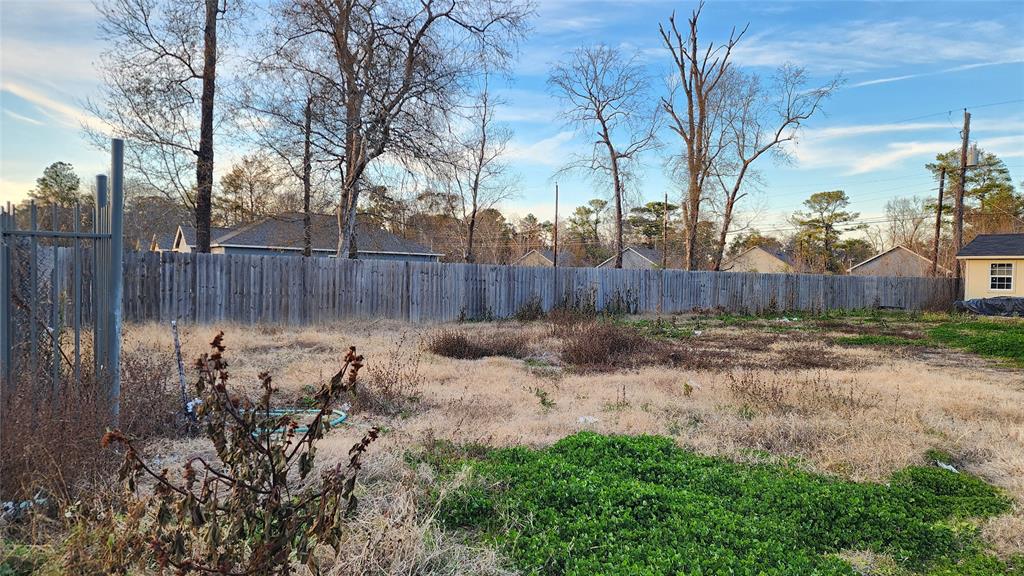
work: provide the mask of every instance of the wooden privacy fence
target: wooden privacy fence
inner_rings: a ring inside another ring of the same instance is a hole
[[[668,270],[626,270],[583,268],[537,268],[479,264],[461,264],[273,256],[138,252],[126,255],[124,265],[124,314],[126,319],[167,321],[314,324],[355,317],[400,319],[415,322],[426,322],[509,317],[530,304],[539,304],[545,311],[560,305],[628,313],[680,313],[697,310],[721,310],[733,312],[804,311],[877,308],[914,309],[949,308],[958,295],[960,285],[954,279],[770,274]]]

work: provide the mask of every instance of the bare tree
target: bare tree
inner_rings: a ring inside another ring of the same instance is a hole
[[[669,17],[668,27],[659,24],[659,32],[663,43],[669,50],[675,68],[668,95],[661,99],[661,106],[668,115],[670,128],[683,140],[684,145],[675,164],[686,173],[686,191],[682,203],[684,230],[684,269],[695,269],[697,261],[697,238],[701,204],[705,197],[705,186],[713,174],[713,167],[724,149],[721,126],[723,120],[714,108],[716,94],[732,64],[731,60],[732,52],[746,31],[746,26],[738,32],[734,28],[724,44],[717,45],[711,42],[704,46],[699,43],[698,22],[703,5],[703,1],[691,14],[684,31],[680,31],[674,13]]]
[[[285,0],[282,23],[287,29],[285,36],[295,41],[312,42],[333,63],[330,68],[308,71],[319,75],[336,99],[324,110],[337,111],[337,117],[325,117],[325,123],[342,136],[337,161],[341,176],[341,197],[338,207],[339,238],[338,253],[356,257],[355,228],[360,189],[367,166],[382,156],[423,159],[432,156],[445,117],[465,91],[465,81],[478,70],[505,67],[525,27],[531,6],[523,0]]]
[[[217,65],[221,52],[218,48],[218,29],[229,7],[229,0],[97,0],[96,6],[102,17],[100,25],[101,35],[109,47],[101,56],[99,67],[103,90],[103,106],[91,102],[86,106],[107,125],[108,129],[132,142],[131,158],[147,177],[160,188],[173,187],[195,211],[198,251],[209,252],[214,162],[214,138]],[[194,168],[194,186],[186,175]]]
[[[821,87],[806,89],[807,77],[804,69],[787,63],[778,69],[769,85],[765,86],[758,76],[745,74],[734,68],[728,69],[716,92],[711,93],[707,108],[708,114],[716,116],[712,123],[722,131],[712,148],[714,159],[710,167],[722,194],[722,218],[713,263],[714,270],[720,270],[737,203],[748,194],[744,186],[753,175],[752,165],[760,158],[769,153],[780,161],[789,161],[791,157],[783,145],[797,140],[798,133],[803,123],[820,110],[823,101],[833,94],[841,82],[838,77]]]
[[[287,36],[287,28],[275,27],[241,85],[238,101],[242,114],[241,133],[253,140],[256,146],[269,150],[286,166],[288,172],[301,185],[301,207],[304,217],[303,256],[312,255],[312,212],[320,207],[326,194],[314,192],[314,178],[327,182],[327,173],[334,164],[328,160],[338,154],[333,135],[327,132],[323,123],[324,108],[331,99],[320,72],[312,72],[326,66],[330,62],[314,61],[316,55],[306,42]],[[271,12],[271,17],[276,19],[279,13]]]
[[[282,184],[283,178],[278,168],[267,154],[258,151],[253,154],[244,156],[220,177],[221,191],[220,213],[229,224],[235,224],[251,222],[260,217],[270,214],[274,207]]]
[[[511,130],[495,121],[496,107],[502,103],[490,91],[488,81],[485,75],[482,89],[464,117],[456,117],[456,122],[468,123],[469,129],[461,132],[456,129],[451,130],[451,151],[440,164],[441,175],[460,200],[461,220],[465,228],[463,260],[471,263],[476,261],[474,246],[479,212],[492,208],[498,202],[511,196],[515,189],[506,177],[508,166],[502,157],[512,137]]]
[[[648,78],[635,56],[625,56],[620,50],[603,45],[576,49],[565,61],[556,65],[550,72],[548,82],[554,91],[565,103],[563,114],[567,122],[579,132],[595,139],[589,154],[572,158],[564,169],[569,171],[581,169],[610,177],[614,199],[614,266],[621,269],[623,245],[623,200],[626,184],[642,153],[656,146],[657,113],[648,104]]]
[[[924,252],[927,244],[930,217],[926,202],[917,196],[897,198],[887,201],[885,208],[888,225],[887,235],[889,247],[902,246],[919,253]]]

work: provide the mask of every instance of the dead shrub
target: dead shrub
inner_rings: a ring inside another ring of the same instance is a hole
[[[40,392],[40,387],[49,385],[49,375],[41,375],[37,378],[21,377],[17,383],[18,393],[9,398],[0,415],[0,459],[4,463],[0,480],[0,495],[6,499],[24,499],[42,493],[61,502],[73,501],[82,491],[104,482],[117,467],[117,455],[100,448],[100,441],[111,420],[108,406],[93,375],[86,370],[88,362],[83,362],[82,382],[76,385],[69,374],[65,375],[61,389],[55,396]],[[180,396],[172,378],[170,353],[161,354],[152,350],[124,350],[122,354],[121,405],[120,418],[122,428],[141,439],[176,435]]]
[[[501,332],[494,334],[470,336],[460,330],[441,330],[428,337],[426,348],[431,352],[438,355],[458,359],[478,359],[491,356],[502,356],[520,359],[526,357],[529,353],[529,343],[526,335],[512,332]]]
[[[513,319],[523,322],[527,322],[536,321],[542,319],[545,315],[540,297],[533,297],[527,301],[524,305],[515,312]]]
[[[550,324],[551,336],[564,337],[569,335],[581,325],[589,323],[595,320],[596,313],[588,313],[574,308],[564,307],[558,307],[551,310],[547,315],[547,319]]]
[[[834,347],[816,346],[796,346],[784,348],[778,351],[780,357],[777,363],[778,367],[801,369],[840,369],[852,367],[855,363],[850,359],[836,352]]]
[[[564,338],[561,359],[576,368],[586,370],[607,370],[632,367],[650,362],[651,353],[660,345],[648,339],[631,327],[598,321],[575,325]]]
[[[865,391],[851,382],[833,382],[820,373],[807,377],[797,377],[785,374],[769,377],[763,377],[754,372],[728,373],[728,387],[732,396],[745,407],[772,414],[784,414],[797,413],[805,415],[835,414],[850,418],[879,407],[883,401],[879,393]]]
[[[390,352],[380,364],[370,364],[366,369],[367,377],[364,383],[354,389],[352,397],[354,407],[360,410],[390,416],[411,412],[420,401],[420,395],[427,378],[420,372],[421,352],[418,347],[410,345],[407,333],[402,332],[394,341]]]

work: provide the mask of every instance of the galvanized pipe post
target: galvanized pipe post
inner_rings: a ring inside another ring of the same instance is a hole
[[[110,176],[111,180],[111,200],[109,205],[110,245],[110,302],[111,324],[108,336],[109,342],[110,400],[114,427],[119,426],[120,406],[120,359],[123,291],[123,244],[124,164],[124,141],[120,139],[112,139]]]
[[[99,237],[93,242],[93,269],[92,288],[94,376],[98,382],[102,380],[107,364],[105,351],[106,317],[103,307],[104,296],[107,292],[102,272],[105,259],[104,254],[107,250],[107,241]],[[107,203],[107,175],[96,175],[94,213],[93,221],[94,233],[100,235],[107,232],[104,222]]]

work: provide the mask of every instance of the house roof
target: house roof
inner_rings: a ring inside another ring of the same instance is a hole
[[[153,235],[150,246],[150,249],[161,250],[169,250],[173,249],[173,244],[177,234],[177,229],[173,232],[167,233],[157,233]]]
[[[301,250],[304,242],[304,215],[300,212],[290,212],[276,215],[234,229],[216,239],[212,244],[224,247],[254,247],[281,250]],[[356,230],[356,244],[359,253],[411,254],[437,256],[441,255],[416,242],[402,238],[367,221],[357,219]],[[313,250],[335,252],[338,245],[338,232],[337,221],[335,215],[311,214],[311,241]]]
[[[622,252],[632,251],[656,266],[660,266],[662,263],[663,254],[661,250],[640,246],[627,246]],[[597,267],[602,267],[614,260],[614,255],[597,265]]]
[[[792,267],[795,267],[795,262],[792,257],[781,249],[768,248],[761,246],[754,246],[730,258],[726,263],[731,263],[743,256],[755,250],[760,250],[779,260],[785,264]]]
[[[191,223],[184,223],[179,226],[182,234],[182,237],[187,244],[194,247],[197,243],[196,229]],[[211,244],[216,244],[219,238],[232,231],[232,228],[222,227],[216,227],[210,226]],[[170,248],[173,248],[173,244],[174,238],[172,238]],[[177,232],[174,233],[176,238]]]
[[[533,253],[537,253],[538,254],[550,262],[554,263],[554,251],[551,249],[532,249],[513,261],[512,264],[514,265]],[[559,251],[559,264],[562,266],[566,266],[571,267],[576,266],[575,258],[571,252]]]
[[[957,253],[957,258],[984,257],[1024,257],[1024,234],[983,234],[976,237]]]
[[[849,268],[848,273],[859,267],[890,254],[898,251],[907,253],[923,260],[931,266],[932,260],[923,256],[912,250],[901,245],[898,245],[875,255]],[[940,265],[936,267],[944,272],[949,272],[946,268]]]

